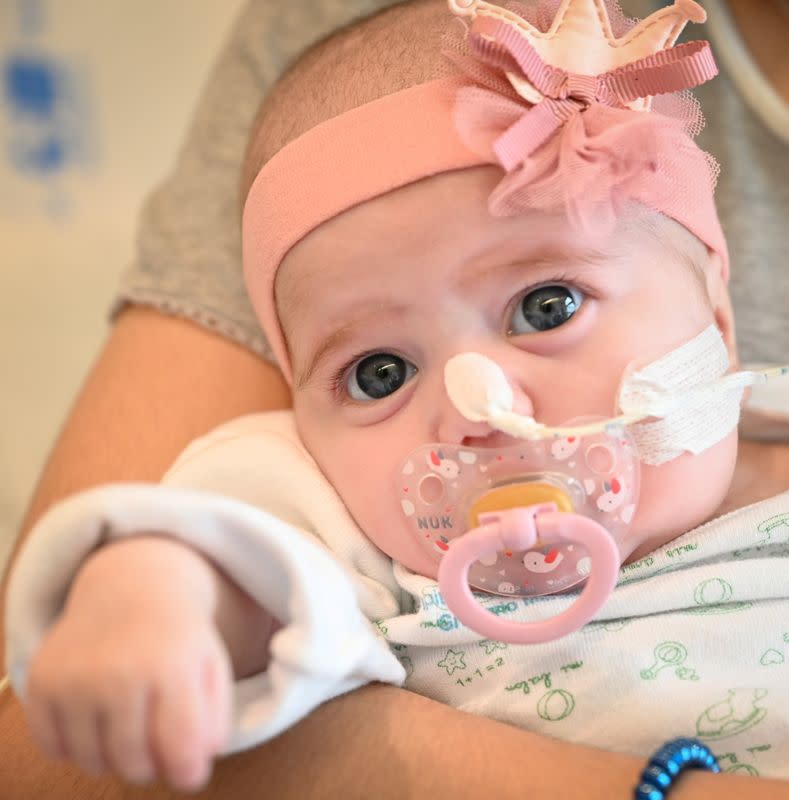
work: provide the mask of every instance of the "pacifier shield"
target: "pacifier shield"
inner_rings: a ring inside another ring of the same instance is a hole
[[[416,449],[401,466],[398,489],[405,525],[435,561],[440,561],[459,537],[479,526],[479,514],[554,502],[558,511],[587,516],[602,525],[611,534],[621,554],[638,498],[639,466],[635,446],[629,434],[620,426],[612,426],[594,435],[530,441],[520,440],[505,448],[471,448],[453,444],[429,444]],[[583,544],[544,544],[538,543],[528,551],[501,551],[474,563],[469,570],[469,584],[475,589],[496,594],[529,597],[561,592],[585,580],[589,574],[590,557]]]

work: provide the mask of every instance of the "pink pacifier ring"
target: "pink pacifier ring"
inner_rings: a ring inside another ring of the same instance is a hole
[[[438,576],[440,591],[449,608],[461,622],[479,634],[491,639],[517,644],[529,644],[551,641],[575,631],[591,620],[610,595],[616,583],[619,569],[619,553],[613,538],[603,526],[587,517],[567,512],[558,512],[552,502],[479,515],[481,525],[455,540],[440,562]],[[503,550],[528,550],[539,540],[543,544],[569,543],[582,544],[591,558],[592,566],[587,583],[577,600],[564,612],[547,620],[531,623],[521,623],[502,620],[479,604],[472,594],[468,579],[469,568],[480,559]]]

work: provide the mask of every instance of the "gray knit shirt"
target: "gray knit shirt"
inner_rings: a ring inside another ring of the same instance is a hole
[[[271,359],[271,354],[245,293],[241,271],[240,240],[239,173],[248,134],[262,97],[286,65],[308,45],[354,18],[393,4],[393,0],[291,0],[287,3],[249,0],[206,85],[173,172],[150,196],[142,212],[135,261],[120,281],[115,310],[132,301],[192,319]],[[777,130],[746,102],[732,75],[738,68],[737,56],[716,26],[692,26],[692,38],[708,38],[726,54],[720,76],[696,91],[708,124],[697,141],[723,165],[715,197],[730,249],[732,269],[731,289],[735,310],[740,350],[743,361],[789,362],[789,131]],[[624,12],[641,18],[661,4],[646,0],[623,0]],[[707,8],[724,4],[710,0]]]

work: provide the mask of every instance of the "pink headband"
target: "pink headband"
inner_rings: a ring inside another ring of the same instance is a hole
[[[656,113],[630,111],[625,104],[639,97],[639,80],[651,94],[696,84],[716,73],[707,48],[697,42],[596,76],[577,75],[544,64],[533,49],[505,36],[512,26],[481,17],[471,28],[469,40],[474,63],[486,65],[474,71],[476,85],[461,77],[430,81],[386,96],[321,123],[286,146],[260,170],[248,195],[242,221],[244,274],[251,301],[287,381],[292,382],[289,358],[275,306],[274,283],[277,269],[290,249],[318,226],[354,206],[427,177],[460,169],[498,163],[508,172],[489,200],[491,213],[512,215],[530,208],[547,209],[561,204],[583,226],[587,212],[605,210],[614,218],[623,202],[634,200],[677,221],[728,262],[727,249],[713,201],[714,162],[693,143],[681,122]],[[528,104],[496,72],[516,73],[531,93],[536,86],[542,101]],[[576,2],[599,3],[603,0],[563,0],[563,8]]]

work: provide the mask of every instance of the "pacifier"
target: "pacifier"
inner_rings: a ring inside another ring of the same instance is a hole
[[[399,476],[400,505],[408,528],[438,565],[439,588],[450,610],[466,625],[487,638],[517,643],[531,643],[556,639],[581,627],[593,617],[613,590],[621,563],[632,550],[626,536],[637,505],[640,469],[636,446],[623,421],[594,417],[575,419],[558,429],[549,429],[512,411],[512,391],[500,367],[485,357],[471,352],[451,358],[445,369],[445,381],[450,400],[466,419],[483,421],[520,439],[503,448],[466,447],[460,444],[434,443],[416,448],[403,463]],[[564,613],[544,621],[527,624],[503,620],[480,605],[471,589],[491,594],[527,598],[560,593],[583,582],[587,584],[578,599]]]
[[[451,611],[468,626],[489,638],[523,643],[557,638],[581,626],[592,617],[613,589],[621,562],[629,551],[626,535],[638,501],[639,467],[634,443],[624,427],[609,426],[604,433],[520,442],[504,448],[484,448],[434,443],[415,449],[403,465],[400,476],[400,505],[410,532],[438,564],[439,588]],[[529,598],[561,592],[587,580],[582,598],[571,606],[570,615],[531,625],[503,621],[484,609],[473,596],[471,588],[491,594]],[[585,424],[596,421],[588,418],[576,421]]]

